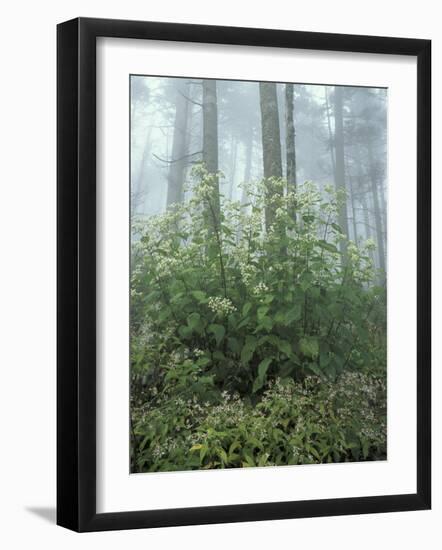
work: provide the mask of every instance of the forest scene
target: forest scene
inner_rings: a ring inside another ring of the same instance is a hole
[[[387,456],[387,322],[386,301],[387,213],[387,90],[382,88],[144,76],[130,76],[131,259],[130,302],[130,473],[315,464],[385,460]]]

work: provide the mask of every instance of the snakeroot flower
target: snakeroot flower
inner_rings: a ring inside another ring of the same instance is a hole
[[[210,297],[208,300],[208,307],[215,313],[221,315],[227,315],[234,312],[237,308],[233,304],[229,298],[215,297]]]
[[[259,296],[267,292],[268,292],[269,289],[267,285],[263,282],[259,282],[252,290],[252,292],[255,296]]]

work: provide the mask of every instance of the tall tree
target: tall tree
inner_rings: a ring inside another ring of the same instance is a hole
[[[267,194],[269,200],[275,193],[280,192],[279,188],[275,189],[270,182],[270,178],[282,178],[281,142],[276,84],[268,82],[259,82],[261,120],[264,177],[267,181]],[[273,222],[274,218],[274,209],[268,199],[265,211],[266,225],[267,230]]]
[[[325,103],[326,115],[327,119],[328,137],[328,148],[330,153],[330,157],[332,172],[334,176],[336,170],[335,166],[334,145],[334,141],[331,126],[330,104],[329,100],[328,87],[324,85]]]
[[[203,149],[202,153],[204,165],[209,174],[213,175],[217,173],[218,169],[218,117],[217,94],[217,80],[202,80],[202,101],[203,123]],[[207,220],[209,224],[219,240],[219,228],[221,213],[219,183],[218,178],[214,175],[213,195],[209,197],[209,206],[206,212]]]
[[[149,127],[147,132],[141,160],[138,171],[138,174],[135,180],[135,183],[132,188],[132,201],[131,210],[132,214],[136,214],[143,213],[142,210],[143,205],[147,191],[147,187],[145,183],[145,176],[146,166],[150,155],[152,127]]]
[[[335,148],[335,186],[338,191],[344,191],[344,196],[346,196],[345,169],[344,144],[343,100],[343,89],[339,86],[335,86],[334,91],[334,108],[335,130],[335,136],[334,140]],[[347,202],[344,197],[339,213],[339,224],[342,230],[348,238],[348,225]],[[344,256],[346,252],[345,243],[341,241],[341,252]]]
[[[384,273],[386,268],[385,261],[385,256],[384,239],[382,222],[382,218],[378,188],[380,187],[380,183],[378,180],[377,167],[374,160],[373,151],[373,145],[369,137],[367,141],[367,148],[369,167],[369,174],[374,212],[375,226],[376,232],[379,263],[380,268]],[[382,280],[385,278],[382,274]]]
[[[296,171],[296,156],[295,135],[294,112],[294,85],[287,83],[285,86],[285,124],[286,134],[285,138],[286,144],[286,175],[288,191],[296,191],[297,182]],[[292,214],[294,219],[296,219],[296,213],[295,210]]]
[[[247,138],[245,144],[245,157],[244,178],[243,184],[250,184],[251,173],[252,165],[252,158],[254,142],[254,137],[253,126],[249,125],[248,127]],[[246,204],[249,199],[247,190],[245,185],[243,185],[241,196],[241,204]]]
[[[184,174],[187,163],[186,159],[187,143],[187,132],[189,104],[187,97],[187,88],[186,83],[183,79],[179,79],[176,86],[175,113],[174,129],[172,149],[172,157],[170,164],[168,177],[167,206],[176,203],[182,202],[183,198],[183,194]]]
[[[203,115],[203,161],[206,169],[209,173],[214,174],[218,171],[218,119],[217,96],[217,81],[213,79],[211,80],[202,80],[202,87]],[[216,216],[219,220],[220,210],[219,183],[217,179],[214,191],[214,207]]]
[[[286,134],[286,166],[287,182],[289,190],[296,190],[297,179],[296,176],[296,158],[295,135],[294,112],[294,84],[285,84],[285,112]]]
[[[217,100],[217,95],[216,80],[203,80],[203,158],[206,168],[209,173],[215,173],[218,169],[218,123]]]

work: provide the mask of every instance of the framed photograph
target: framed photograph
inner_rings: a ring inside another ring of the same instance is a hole
[[[430,87],[431,45],[429,40],[81,18],[58,25],[58,406],[57,523],[76,532],[430,509],[431,504],[430,391]]]

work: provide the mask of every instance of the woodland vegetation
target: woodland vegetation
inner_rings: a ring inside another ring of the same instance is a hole
[[[368,88],[149,77],[131,78],[131,410],[131,472],[287,465],[386,459],[386,90]]]

